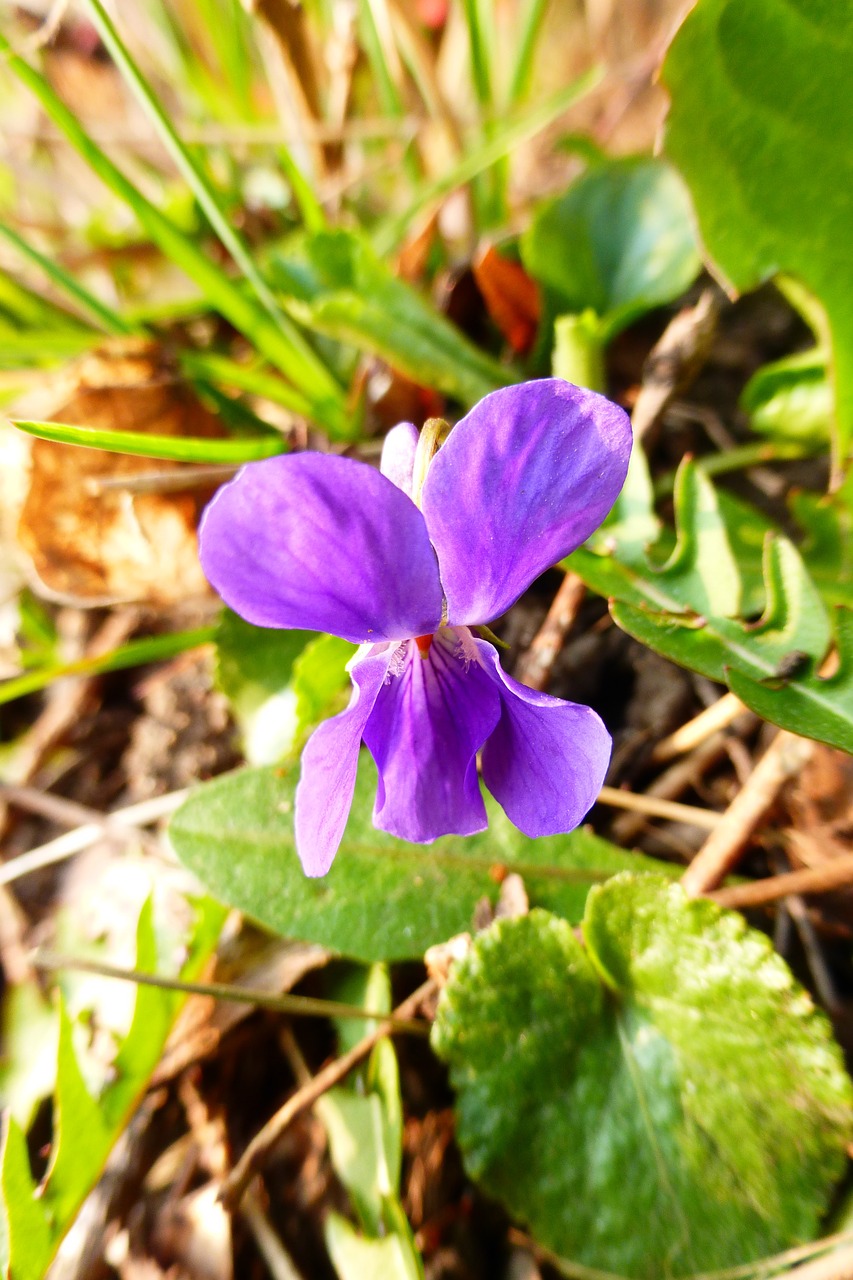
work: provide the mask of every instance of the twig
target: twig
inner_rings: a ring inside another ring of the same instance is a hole
[[[793,1280],[853,1280],[853,1246],[848,1246],[832,1251],[797,1268],[786,1274]]]
[[[821,866],[801,869],[744,884],[711,891],[706,894],[720,905],[731,908],[742,909],[763,905],[793,895],[806,895],[823,893],[838,889],[853,887],[853,854],[834,858]]]
[[[389,1020],[384,1020],[348,1052],[319,1071],[306,1086],[297,1090],[252,1140],[224,1183],[220,1198],[231,1210],[237,1206],[255,1172],[295,1116],[310,1106],[329,1089],[343,1079],[355,1065],[368,1055],[376,1043],[387,1035],[392,1028]],[[436,983],[430,978],[395,1009],[392,1015],[394,1019],[409,1019],[436,990]]]
[[[570,571],[565,575],[543,622],[528,649],[518,663],[517,678],[520,682],[536,690],[543,691],[547,688],[555,661],[565,641],[566,636],[575,620],[585,595],[585,585],[578,575]]]
[[[48,842],[14,858],[0,866],[0,886],[9,884],[23,876],[68,858],[94,844],[104,834],[104,822],[100,821],[78,827]],[[113,811],[107,816],[111,822],[130,828],[145,826],[175,811],[183,802],[189,793],[187,788],[161,796],[157,796],[127,807]]]
[[[727,693],[677,730],[657,743],[651,755],[651,760],[655,763],[666,763],[676,757],[694,749],[718,731],[726,728],[742,714],[748,712],[743,703],[733,693]]]
[[[601,788],[596,803],[627,810],[645,815],[684,823],[714,831],[723,821],[725,815],[709,810],[670,801],[643,794],[639,794],[605,786]]]
[[[735,865],[758,823],[774,803],[784,783],[800,771],[812,755],[816,745],[813,741],[801,738],[782,729],[773,741],[748,780],[724,814],[721,822],[699,851],[682,878],[682,885],[689,896],[698,896],[715,887]]]
[[[350,1018],[360,1020],[381,1020],[396,1032],[423,1034],[428,1028],[424,1021],[367,1013],[363,1008],[344,1003],[288,993],[275,993],[220,983],[206,983],[191,981],[125,968],[89,958],[45,951],[36,951],[33,960],[36,968],[51,971],[71,970],[192,995],[207,996],[215,999],[251,1004],[281,1012],[306,1016]]]
[[[720,731],[689,754],[673,764],[649,785],[644,795],[665,800],[674,800],[690,786],[695,786],[706,771],[725,755],[728,744],[728,735]],[[612,833],[617,843],[625,845],[631,843],[646,825],[646,815],[635,811],[625,813],[614,821]]]
[[[716,331],[719,307],[715,293],[707,288],[694,306],[680,311],[669,324],[649,355],[644,368],[642,385],[632,413],[632,422],[635,438],[640,439],[660,418],[670,401],[688,388],[707,359]]]
[[[36,788],[0,782],[0,801],[42,816],[63,826],[72,827],[85,824],[98,825],[103,833],[126,840],[130,838],[140,840],[159,852],[159,841],[135,827],[114,819],[110,813],[102,814],[96,810],[72,800]]]
[[[241,1214],[249,1229],[271,1275],[274,1280],[302,1280],[302,1275],[296,1268],[289,1254],[271,1225],[254,1190],[250,1187],[245,1193],[241,1210]]]

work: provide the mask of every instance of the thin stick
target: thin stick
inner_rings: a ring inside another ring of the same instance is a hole
[[[220,1196],[225,1206],[234,1210],[258,1168],[292,1120],[348,1074],[350,1070],[368,1055],[374,1046],[392,1030],[391,1022],[386,1018],[343,1056],[331,1062],[313,1077],[309,1084],[297,1090],[255,1136],[225,1181]],[[434,981],[430,978],[393,1011],[392,1018],[405,1020],[410,1019],[418,1009],[437,989]]]
[[[707,288],[693,307],[683,309],[671,321],[647,358],[640,391],[632,413],[632,423],[635,439],[641,439],[660,418],[673,398],[687,389],[700,371],[708,356],[716,332],[719,309],[716,294]]]
[[[520,682],[536,690],[543,691],[547,688],[555,661],[576,618],[585,595],[585,585],[578,575],[570,571],[565,575],[543,622],[527,651],[518,662],[517,678]]]
[[[39,815],[66,827],[75,827],[82,824],[99,825],[103,833],[125,839],[140,839],[154,847],[160,848],[155,839],[133,826],[114,820],[111,814],[102,814],[96,810],[72,800],[32,787],[0,782],[0,801]]]
[[[723,822],[725,815],[714,811],[687,805],[643,794],[639,794],[605,786],[601,788],[596,803],[677,822],[681,822],[714,831]]]
[[[689,896],[698,896],[716,887],[733,868],[759,822],[773,805],[784,783],[800,771],[812,755],[816,745],[813,741],[801,738],[783,729],[778,733],[742,789],[727,810],[718,826],[699,851],[682,878],[682,885]]]
[[[720,905],[731,908],[742,909],[763,905],[793,895],[819,894],[853,886],[853,853],[835,858],[821,866],[801,869],[741,885],[715,890],[706,894]]]
[[[254,1190],[250,1188],[246,1191],[241,1211],[242,1215],[268,1268],[273,1280],[303,1280],[302,1275],[296,1268],[291,1257],[271,1225]]]
[[[380,1021],[390,1024],[395,1032],[423,1034],[429,1029],[423,1020],[404,1019],[366,1012],[363,1008],[340,1002],[286,993],[278,994],[226,984],[193,982],[116,966],[109,963],[47,951],[38,951],[33,958],[36,968],[49,971],[72,970],[182,993],[203,996],[239,1003],[247,1003],[281,1012],[305,1016],[334,1017]]]
[[[727,693],[680,728],[656,744],[650,759],[655,763],[665,763],[696,748],[718,731],[727,728],[742,714],[747,712],[746,706],[733,694]]]
[[[14,858],[0,867],[0,886],[9,884],[27,874],[64,860],[94,844],[104,833],[104,821],[78,827],[48,842]],[[113,823],[130,828],[145,826],[175,811],[184,801],[189,793],[187,788],[156,797],[116,810],[105,816]]]

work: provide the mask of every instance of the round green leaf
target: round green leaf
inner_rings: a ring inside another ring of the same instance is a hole
[[[567,923],[542,911],[496,925],[477,937],[469,956],[454,970],[440,1002],[432,1044],[449,1063],[458,1096],[458,1134],[469,1171],[531,1227],[538,1240],[560,1255],[609,1272],[651,1280],[745,1263],[813,1237],[833,1185],[842,1171],[853,1111],[853,1092],[828,1024],[762,934],[749,929],[740,916],[685,897],[681,889],[654,876],[620,875],[589,893],[584,924],[586,951]]]
[[[555,296],[558,310],[580,313],[589,308],[603,318],[605,341],[644,312],[677,297],[690,285],[700,266],[695,240],[689,198],[679,176],[665,163],[657,159],[632,157],[604,162],[587,171],[563,196],[542,206],[521,241],[522,257],[529,272]]]

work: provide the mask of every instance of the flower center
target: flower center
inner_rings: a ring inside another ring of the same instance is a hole
[[[415,638],[415,642],[417,646],[420,655],[423,660],[427,659],[433,638],[433,634],[427,634]]]

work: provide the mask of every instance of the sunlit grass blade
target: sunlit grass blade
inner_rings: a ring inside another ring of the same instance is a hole
[[[589,92],[599,83],[602,73],[599,68],[592,68],[556,94],[538,105],[522,117],[496,131],[494,136],[468,152],[453,168],[432,183],[425,184],[412,204],[401,214],[389,219],[379,227],[373,238],[374,249],[381,255],[392,252],[403,240],[411,223],[425,209],[472,179],[548,126],[575,102]]]
[[[190,377],[214,382],[261,397],[303,416],[310,416],[310,402],[299,392],[291,387],[275,374],[253,364],[243,364],[222,355],[206,352],[187,351],[180,353],[179,358],[182,368]]]
[[[495,38],[492,0],[463,0],[463,11],[468,32],[472,83],[478,103],[490,114],[494,111],[494,54]]]
[[[537,43],[548,6],[548,0],[528,0],[519,22],[518,52],[513,69],[508,92],[508,104],[514,106],[525,97],[529,86]]]
[[[87,0],[92,19],[104,44],[138,100],[171,158],[190,188],[213,229],[255,292],[261,303],[277,325],[293,341],[300,342],[296,330],[280,310],[273,294],[257,267],[248,248],[231,224],[212,185],[193,155],[180,139],[157,98],[117,31],[99,0]]]
[[[12,419],[12,425],[28,434],[47,440],[130,455],[186,462],[240,464],[273,456],[286,451],[287,445],[283,438],[272,432],[267,435],[249,438],[207,439],[176,436],[161,436],[136,432],[112,431],[63,423]]]
[[[360,0],[359,9],[362,42],[368,57],[383,111],[392,119],[402,119],[406,113],[406,107],[398,86],[402,72],[399,54],[396,45],[387,0]],[[403,160],[408,177],[414,182],[420,182],[421,171],[416,152],[411,145],[406,145]]]
[[[92,294],[69,272],[55,260],[44,255],[10,226],[0,222],[0,233],[24,256],[42,270],[59,290],[93,317],[100,327],[110,334],[130,334],[140,332],[140,327],[124,319],[116,312]],[[66,316],[66,323],[72,318]]]
[[[17,369],[24,367],[41,367],[73,358],[91,347],[100,335],[92,331],[80,328],[22,331],[15,331],[0,322],[0,368]]]
[[[70,676],[93,676],[169,659],[214,641],[216,636],[216,626],[210,626],[132,641],[110,652],[97,657],[83,658],[69,663],[53,665],[19,675],[0,683],[0,705],[39,691],[58,679]]]
[[[166,256],[195,282],[210,306],[220,311],[273,364],[284,371],[311,401],[313,419],[337,438],[352,436],[352,421],[346,410],[342,390],[300,332],[293,327],[291,335],[219,267],[191,237],[186,235],[133,185],[86,132],[75,115],[57,95],[47,80],[12,50],[7,39],[0,32],[0,49],[12,70],[41,103],[51,120],[56,124],[107,187],[128,204],[145,231]]]

